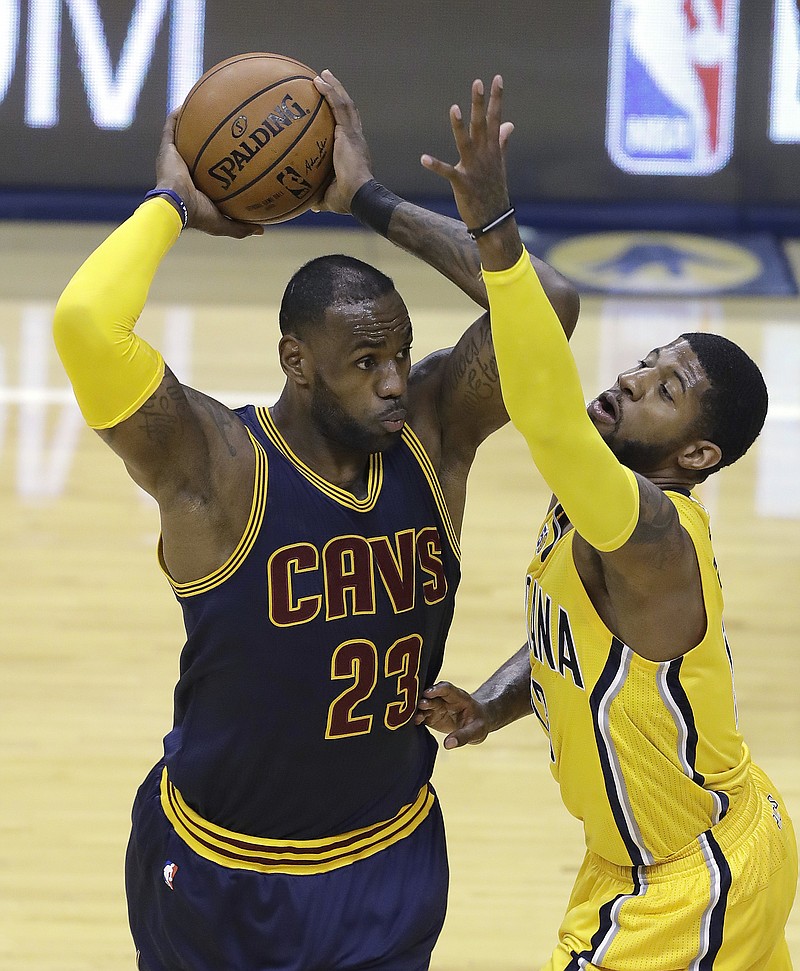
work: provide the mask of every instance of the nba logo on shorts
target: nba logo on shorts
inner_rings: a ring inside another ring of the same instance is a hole
[[[178,865],[170,861],[166,861],[163,871],[164,882],[170,890],[174,891],[174,879],[178,869]]]
[[[732,154],[739,0],[612,0],[606,144],[612,161],[625,172],[655,175],[707,175],[725,167]]]

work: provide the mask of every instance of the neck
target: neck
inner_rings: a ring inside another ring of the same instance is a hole
[[[680,490],[690,492],[696,484],[694,481],[689,480],[684,476],[679,475],[674,472],[656,472],[652,473],[647,473],[644,477],[663,490]]]
[[[270,411],[276,427],[298,459],[332,485],[352,493],[358,499],[364,498],[367,493],[367,475],[369,463],[369,453],[347,448],[319,433],[310,416],[289,401],[285,391]]]

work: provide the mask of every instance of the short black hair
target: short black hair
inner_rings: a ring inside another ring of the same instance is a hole
[[[766,417],[768,405],[768,392],[762,373],[754,361],[738,345],[721,335],[706,333],[683,333],[680,338],[686,340],[696,355],[711,385],[701,399],[701,414],[696,431],[719,447],[722,452],[722,459],[710,472],[728,466],[743,456],[761,432]]]
[[[355,258],[340,254],[319,257],[303,265],[292,277],[286,287],[281,303],[279,317],[281,334],[291,333],[302,338],[312,328],[322,323],[326,311],[335,303],[356,304],[382,296],[394,289],[393,280],[373,266]]]

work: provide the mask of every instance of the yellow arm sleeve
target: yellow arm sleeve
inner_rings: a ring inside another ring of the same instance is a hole
[[[562,505],[578,533],[596,549],[609,552],[623,545],[636,527],[639,510],[638,484],[634,473],[619,463],[588,417],[577,368],[562,328],[532,266],[525,249],[515,266],[498,272],[483,271],[490,307],[492,334],[504,402],[511,420],[525,438],[537,468]]]
[[[153,197],[141,205],[134,214],[103,242],[78,270],[60,297],[55,312],[53,330],[55,344],[87,424],[94,429],[110,428],[129,417],[153,394],[164,376],[164,362],[160,353],[132,332],[144,307],[152,280],[161,261],[177,239],[182,227],[181,217],[165,198]]]

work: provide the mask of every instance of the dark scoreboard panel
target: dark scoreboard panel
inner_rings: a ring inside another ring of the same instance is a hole
[[[567,203],[696,202],[733,205],[800,205],[800,66],[797,0],[536,0],[441,0],[406,0],[401,4],[367,3],[363,0],[229,3],[225,0],[0,0],[0,190],[128,190],[152,185],[154,157],[164,114],[180,101],[203,70],[229,55],[250,50],[278,51],[338,74],[360,107],[378,177],[402,193],[425,198],[449,198],[447,187],[418,165],[421,152],[453,156],[447,113],[451,102],[466,103],[472,77],[503,73],[506,84],[506,114],[516,125],[508,162],[514,199]]]

